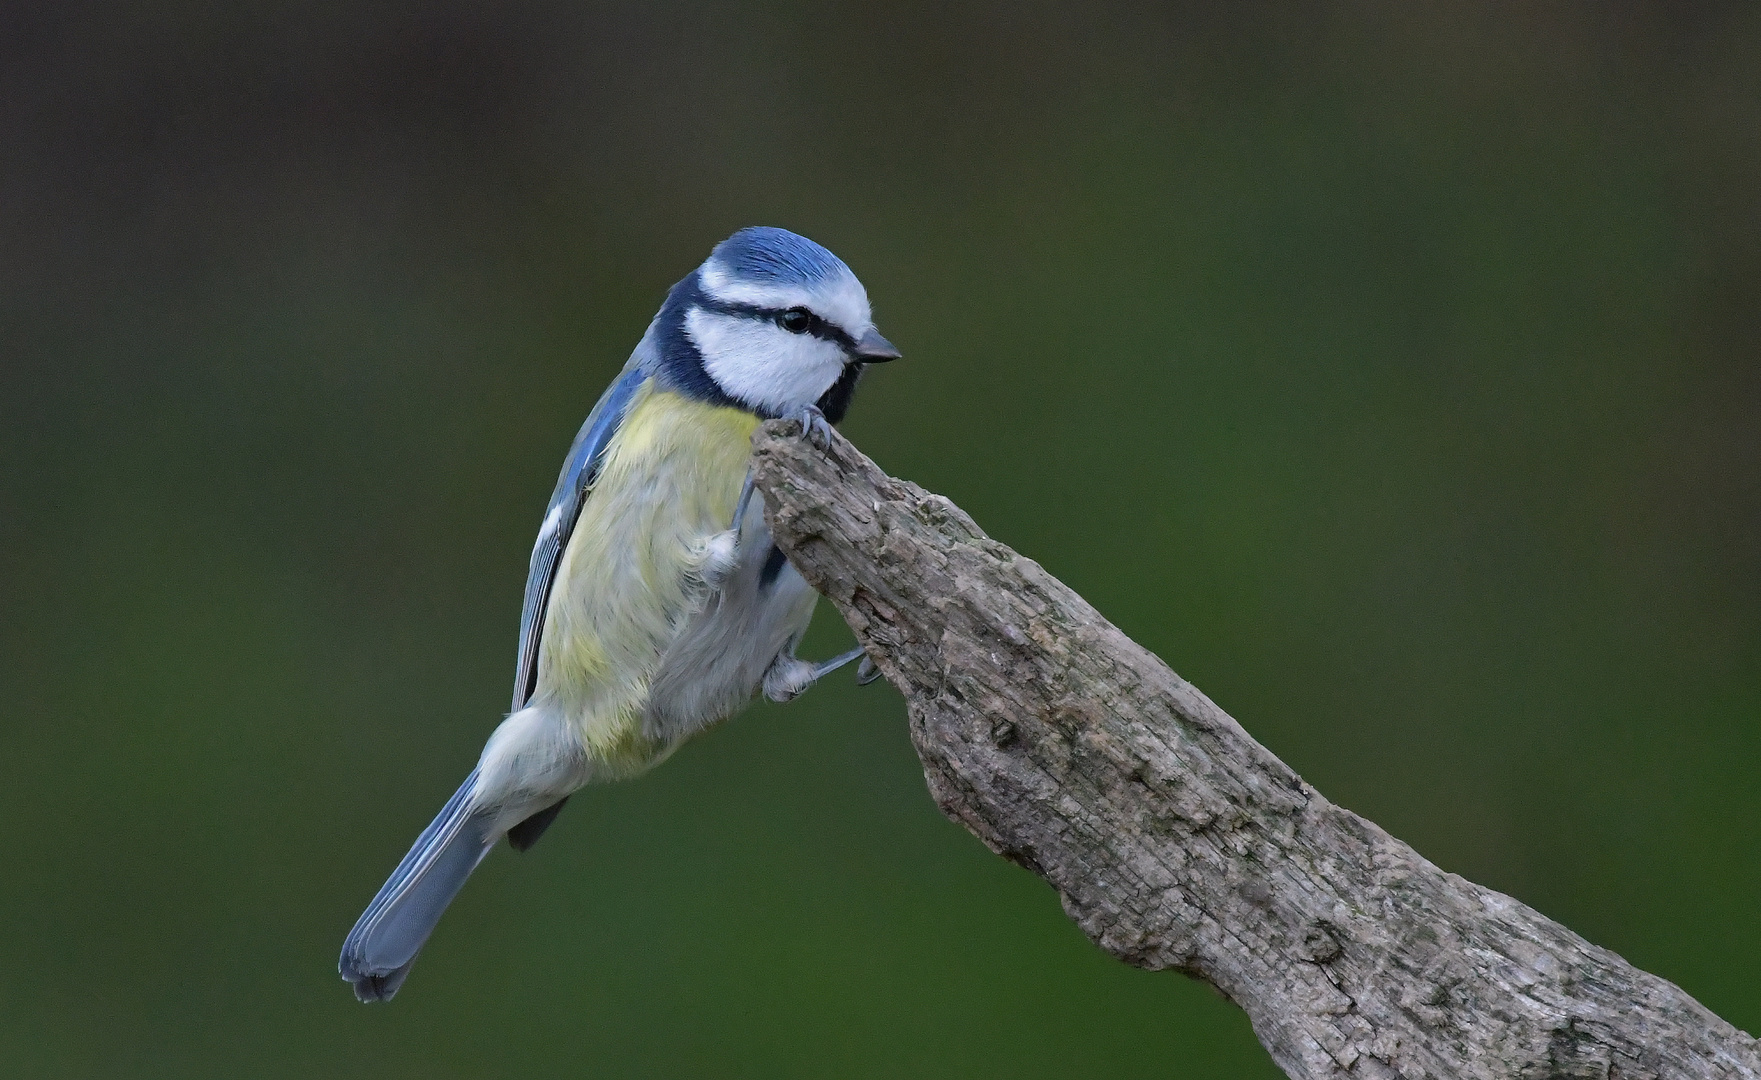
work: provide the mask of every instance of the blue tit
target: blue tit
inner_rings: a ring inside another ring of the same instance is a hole
[[[761,689],[773,700],[788,701],[861,650],[815,665],[794,655],[818,598],[771,540],[750,481],[751,436],[763,419],[796,416],[809,433],[843,418],[866,365],[896,359],[900,354],[874,327],[866,290],[846,264],[820,245],[783,229],[759,227],[737,231],[672,289],[621,373],[592,409],[568,453],[531,555],[518,644],[512,711],[488,739],[475,768],[402,860],[345,939],[338,968],[362,1001],[387,1000],[397,992],[438,920],[472,871],[501,838],[524,851],[549,827],[571,794],[586,784],[638,776],[665,759],[691,736],[735,714]]]

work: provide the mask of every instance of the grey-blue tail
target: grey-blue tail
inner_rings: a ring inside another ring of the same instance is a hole
[[[478,776],[474,770],[419,838],[356,923],[344,943],[338,968],[362,1002],[388,1000],[398,991],[439,918],[474,869],[494,844],[495,837],[488,834],[489,816],[474,809],[471,796]]]

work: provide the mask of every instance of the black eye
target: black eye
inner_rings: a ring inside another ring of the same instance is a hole
[[[790,333],[801,334],[809,332],[816,320],[812,313],[802,308],[793,308],[781,313],[777,318],[778,325]]]

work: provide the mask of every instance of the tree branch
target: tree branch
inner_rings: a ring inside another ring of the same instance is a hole
[[[1633,967],[1515,900],[1444,872],[1367,820],[1330,803],[1208,699],[1032,561],[989,538],[951,501],[886,475],[839,436],[824,453],[804,440],[793,421],[772,421],[755,436],[755,472],[773,534],[799,572],[833,603],[909,707],[910,731],[936,804],[994,851],[1042,876],[1061,894],[1065,910],[1099,946],[1125,962],[1149,969],[1174,968],[1208,981],[1247,1012],[1258,1038],[1286,1073],[1296,1078],[1761,1078],[1758,1044],[1672,984]]]

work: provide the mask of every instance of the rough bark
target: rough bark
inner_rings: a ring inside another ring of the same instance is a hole
[[[1761,1078],[1758,1044],[1670,983],[1637,969],[1517,901],[1441,870],[1372,823],[1327,801],[1208,699],[1031,560],[990,539],[951,501],[886,475],[839,436],[826,451],[803,440],[793,422],[775,420],[755,435],[755,478],[776,540],[803,575],[832,602],[908,705],[911,734],[936,804],[993,850],[1045,878],[1061,895],[1065,910],[1100,947],[1127,963],[1150,969],[1174,968],[1207,981],[1246,1011],[1260,1041],[1289,1076],[1301,1078]]]

